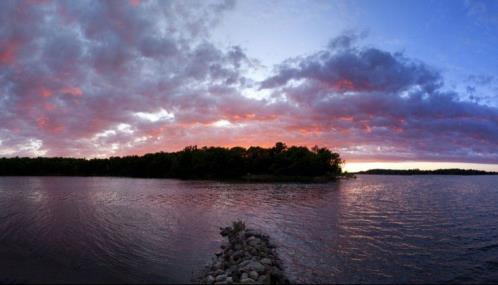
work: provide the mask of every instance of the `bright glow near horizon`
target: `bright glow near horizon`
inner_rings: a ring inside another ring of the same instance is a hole
[[[344,164],[344,170],[350,172],[355,172],[368,170],[373,169],[398,169],[396,170],[410,169],[431,170],[453,168],[467,169],[471,169],[489,171],[493,171],[498,172],[498,164],[465,163],[455,162],[433,162],[407,161],[405,162],[352,162]]]

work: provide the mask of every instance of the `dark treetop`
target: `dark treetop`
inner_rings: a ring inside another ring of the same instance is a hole
[[[56,157],[50,158],[41,157],[35,158],[0,158],[0,175],[25,176],[117,176],[140,177],[198,179],[237,179],[262,176],[294,179],[324,176],[335,177],[341,173],[341,166],[343,162],[338,154],[332,152],[327,148],[294,146],[288,147],[283,143],[278,142],[273,148],[252,147],[248,148],[238,147],[227,148],[219,147],[205,147],[189,146],[178,152],[161,152],[136,156],[114,157],[103,159],[85,159]]]
[[[373,169],[365,171],[359,172],[357,174],[364,174],[395,175],[494,175],[498,174],[497,172],[489,172],[480,170],[462,169],[448,169],[426,170],[412,169],[404,170],[380,169]]]

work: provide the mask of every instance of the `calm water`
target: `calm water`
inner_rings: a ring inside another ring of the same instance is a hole
[[[284,184],[235,184],[215,182],[114,178],[30,177],[0,177],[0,282],[188,282],[193,272],[202,267],[210,258],[221,242],[218,227],[238,218],[271,234],[278,246],[290,279],[299,282],[394,282],[498,282],[498,176],[457,177],[453,176],[361,176],[357,179],[322,185]]]

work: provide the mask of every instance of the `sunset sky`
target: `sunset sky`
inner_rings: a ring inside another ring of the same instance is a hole
[[[180,150],[186,145],[211,146],[270,146],[280,140],[290,145],[327,146],[347,160],[346,170],[358,170],[372,168],[429,168],[449,167],[472,168],[498,171],[498,1],[261,1],[251,0],[229,1],[5,1],[0,1],[0,156],[53,156],[100,157]]]

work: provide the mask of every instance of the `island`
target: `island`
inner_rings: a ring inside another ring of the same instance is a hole
[[[38,157],[34,158],[24,157],[0,158],[0,176],[109,176],[157,178],[202,179],[243,181],[256,182],[292,181],[303,182],[322,182],[334,180],[343,175],[342,170],[343,161],[338,153],[333,152],[325,147],[288,146],[284,143],[278,142],[272,147],[266,148],[254,146],[248,148],[240,147],[207,147],[187,146],[183,150],[175,152],[160,152],[147,154],[140,156],[131,156],[87,159],[83,158],[51,157]]]

